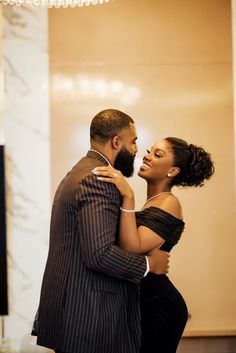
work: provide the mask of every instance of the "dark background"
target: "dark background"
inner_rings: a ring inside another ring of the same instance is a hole
[[[5,174],[4,151],[4,146],[0,145],[0,315],[8,315],[8,309],[7,286],[7,263],[6,242],[6,203],[5,180]]]

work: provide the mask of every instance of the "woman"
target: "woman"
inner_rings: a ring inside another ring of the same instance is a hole
[[[147,181],[147,199],[141,211],[135,213],[135,203],[133,190],[121,173],[110,166],[96,168],[94,172],[100,180],[115,184],[123,197],[121,208],[119,239],[121,248],[137,253],[147,253],[157,246],[168,252],[178,241],[184,229],[184,224],[180,202],[172,192],[172,186],[202,186],[205,179],[209,179],[214,172],[214,167],[209,154],[201,148],[174,137],[169,137],[153,145],[144,157],[138,175]],[[150,273],[141,281],[140,292],[142,334],[141,353],[172,353],[176,352],[178,344],[187,321],[188,314],[185,301],[166,275],[156,275]]]

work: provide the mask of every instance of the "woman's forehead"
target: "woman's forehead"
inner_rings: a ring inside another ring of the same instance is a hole
[[[169,151],[171,151],[171,146],[170,144],[167,140],[163,139],[161,140],[156,142],[150,147],[154,150],[162,150],[166,152]]]

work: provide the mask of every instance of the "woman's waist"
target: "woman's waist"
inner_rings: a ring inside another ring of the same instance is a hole
[[[165,274],[158,275],[150,272],[142,279],[141,283],[146,283],[146,282],[150,283],[169,281],[169,279],[167,275]]]

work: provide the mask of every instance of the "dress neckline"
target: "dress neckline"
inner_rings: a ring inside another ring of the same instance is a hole
[[[166,214],[174,219],[179,222],[183,224],[185,224],[185,222],[181,219],[164,210],[156,206],[150,206],[148,207],[147,207],[142,210],[135,212],[138,213],[142,213],[150,209],[156,209],[160,211],[165,214]]]

